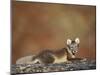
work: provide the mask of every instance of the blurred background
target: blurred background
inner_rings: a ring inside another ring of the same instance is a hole
[[[80,47],[79,52],[75,55],[78,57],[85,57],[89,59],[95,59],[96,57],[96,8],[95,6],[81,5],[62,4],[47,3],[31,2],[20,2],[12,1],[12,14],[11,12],[12,18],[12,57],[12,63],[15,64],[16,60],[24,56],[35,54],[36,54],[41,51],[46,49],[57,50],[62,48],[66,46],[65,41],[69,38],[73,40],[77,37],[81,38],[80,39]]]

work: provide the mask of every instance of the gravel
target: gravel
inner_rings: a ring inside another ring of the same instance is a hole
[[[39,73],[54,72],[69,71],[84,70],[96,69],[96,61],[95,60],[91,60],[83,59],[85,60],[80,61],[82,60],[71,60],[72,63],[67,63],[63,62],[65,63],[55,64],[20,64],[12,65],[11,72],[13,74],[26,74]]]

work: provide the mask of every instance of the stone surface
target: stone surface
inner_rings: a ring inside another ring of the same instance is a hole
[[[41,73],[44,72],[42,73],[49,72],[55,72],[68,71],[83,70],[97,69],[96,68],[96,61],[94,60],[89,60],[83,59],[85,60],[71,60],[72,63],[68,63],[54,64],[22,64],[12,65],[12,74],[16,74],[14,73],[21,74],[26,74],[37,73]]]

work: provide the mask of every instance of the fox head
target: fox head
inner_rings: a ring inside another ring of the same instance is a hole
[[[79,46],[80,41],[79,38],[74,39],[76,40],[67,39],[67,42],[66,42],[68,50],[74,55],[78,52]]]

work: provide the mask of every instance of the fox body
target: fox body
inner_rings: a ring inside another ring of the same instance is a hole
[[[68,40],[64,43],[66,44],[65,48],[60,49],[55,51],[51,50],[48,49],[41,52],[36,55],[32,55],[24,57],[21,58],[16,61],[16,64],[38,64],[36,63],[42,64],[57,63],[63,63],[64,62],[69,63],[70,62],[69,59],[74,59],[75,58],[75,54],[78,52],[79,46],[80,41],[79,38],[74,39],[76,40],[66,39]]]
[[[38,63],[43,64],[56,63],[60,63],[64,62],[68,63],[71,62],[67,59],[75,58],[75,54],[78,52],[79,46],[80,41],[79,38],[74,39],[76,40],[67,39],[66,43],[66,47],[56,51],[46,50],[43,51],[38,54],[32,58],[32,63],[35,63],[33,64]]]

